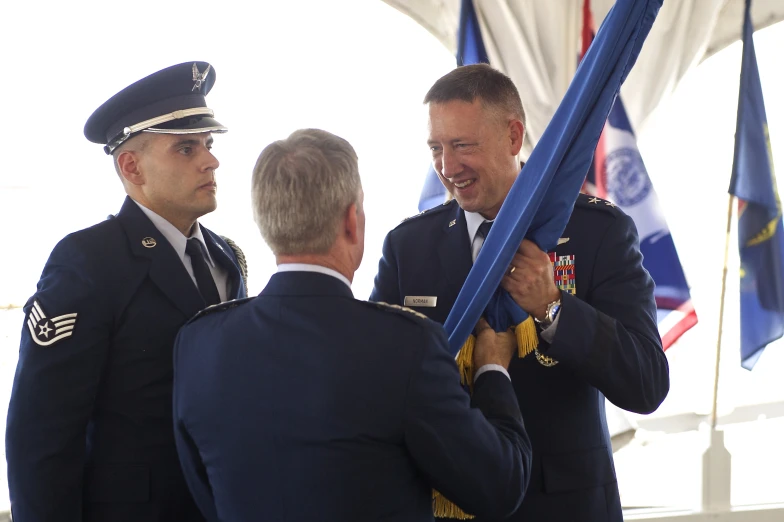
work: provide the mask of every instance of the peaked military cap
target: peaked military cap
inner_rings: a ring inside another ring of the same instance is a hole
[[[104,150],[108,155],[131,137],[141,132],[172,134],[192,134],[206,132],[222,133],[229,130],[215,120],[213,111],[207,107],[205,98],[215,82],[216,74],[214,67],[205,62],[187,62],[163,69],[136,82],[116,94],[102,105],[90,116],[85,125],[84,134],[89,141],[105,145]]]

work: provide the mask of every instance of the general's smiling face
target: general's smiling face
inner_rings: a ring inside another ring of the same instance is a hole
[[[484,105],[481,100],[477,99],[470,103],[460,100],[429,104],[429,133],[428,144],[432,153],[434,168],[443,184],[465,211],[479,213],[489,220],[495,218],[519,171],[517,157],[522,141],[522,126],[510,121]]]

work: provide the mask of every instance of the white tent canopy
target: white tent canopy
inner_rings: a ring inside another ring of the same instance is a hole
[[[560,102],[576,70],[582,23],[582,0],[474,0],[491,63],[508,74],[518,86],[527,113],[529,148],[537,142]],[[666,0],[637,61],[622,89],[624,104],[634,126],[638,131],[662,99],[671,93],[686,72],[706,58],[740,38],[743,16],[744,0]],[[456,47],[460,0],[384,0],[389,4],[412,18],[428,30],[454,54]],[[754,27],[760,29],[784,19],[784,3],[780,0],[754,0],[752,7]],[[615,0],[592,0],[591,7],[595,24],[600,24]]]

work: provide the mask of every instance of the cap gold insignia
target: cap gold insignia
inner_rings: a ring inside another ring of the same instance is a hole
[[[142,245],[147,248],[151,248],[156,247],[157,243],[155,239],[151,237],[146,237],[142,239]]]
[[[211,69],[211,65],[208,66],[203,73],[200,73],[195,62],[192,67],[193,79],[194,83],[192,91],[200,91],[201,86],[205,82],[208,75]]]
[[[453,219],[453,220],[449,222],[448,226],[451,227],[455,225],[456,223],[456,219]]]

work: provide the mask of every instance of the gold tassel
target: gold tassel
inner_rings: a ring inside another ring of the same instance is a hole
[[[533,352],[538,347],[538,337],[535,322],[530,315],[526,320],[516,326],[515,331],[518,347],[518,356],[522,358]],[[474,335],[470,335],[456,356],[456,361],[460,374],[461,384],[468,385],[472,391],[474,370],[473,365],[473,355],[476,339]],[[474,516],[466,513],[455,504],[433,489],[432,495],[433,511],[435,518],[448,518],[462,520],[474,519]]]
[[[449,518],[461,520],[469,520],[475,518],[473,515],[468,514],[463,511],[456,505],[447,499],[437,491],[433,490],[433,513],[436,518]]]
[[[471,390],[473,386],[473,375],[474,371],[473,364],[473,354],[475,343],[475,339],[474,335],[470,335],[459,351],[456,357],[456,362],[459,370],[461,383],[463,385],[468,385]]]
[[[518,347],[518,354],[519,358],[523,358],[533,352],[538,347],[538,338],[536,326],[533,317],[529,315],[527,319],[515,327],[515,331]]]
[[[474,335],[469,336],[459,351],[456,357],[456,361],[459,371],[461,384],[468,385],[472,392],[473,387],[473,376],[474,372],[473,363],[473,353],[476,339]],[[473,519],[475,516],[464,513],[461,509],[438,492],[433,489],[432,496],[432,504],[434,516],[438,518],[449,518],[461,520],[466,520]]]
[[[475,335],[470,335],[459,351],[456,357],[456,361],[459,371],[461,384],[466,385],[472,390],[473,386],[473,353],[475,345]],[[456,505],[447,499],[437,491],[433,490],[432,495],[433,512],[435,517],[440,518],[450,518],[462,520],[467,520],[475,518],[465,513]]]

